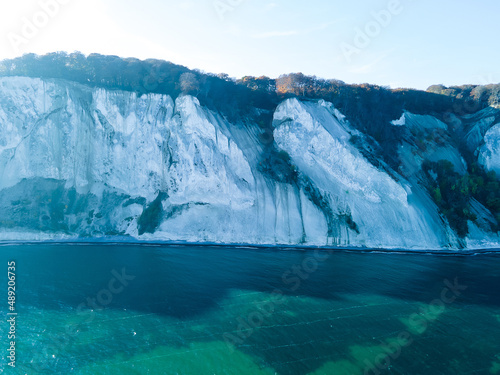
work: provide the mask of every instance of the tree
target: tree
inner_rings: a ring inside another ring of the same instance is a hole
[[[180,78],[181,91],[185,94],[195,93],[199,91],[200,87],[199,81],[198,80],[195,74],[190,72],[186,72],[181,75]]]
[[[301,73],[292,73],[287,75],[283,75],[278,78],[276,82],[276,86],[278,93],[284,94],[288,93],[292,93],[296,95],[300,95],[305,96],[308,85],[308,81],[314,80],[316,77],[308,77]]]

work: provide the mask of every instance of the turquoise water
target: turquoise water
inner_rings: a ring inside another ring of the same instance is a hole
[[[0,369],[7,374],[270,374],[290,375],[437,374],[500,374],[500,255],[442,256],[419,254],[395,254],[211,247],[126,245],[0,245],[0,263],[5,269],[1,274],[5,302],[0,302],[2,318],[7,316],[7,261],[16,261],[17,293],[16,369],[7,367],[7,317],[0,321],[2,351]]]

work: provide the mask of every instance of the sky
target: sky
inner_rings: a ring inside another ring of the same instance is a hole
[[[370,83],[386,86],[424,89],[433,84],[484,84],[500,82],[500,23],[497,19],[500,12],[500,2],[496,0],[471,1],[467,0],[362,0],[355,1],[319,0],[140,0],[0,0],[0,59],[16,57],[29,52],[40,54],[58,51],[107,54],[129,57],[162,59],[191,68],[213,73],[226,73],[236,78],[247,75],[277,77],[282,74],[296,72],[341,80],[347,83]]]

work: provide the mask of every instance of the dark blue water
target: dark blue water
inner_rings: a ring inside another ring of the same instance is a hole
[[[17,305],[16,370],[8,368],[6,332],[9,328],[5,317],[0,323],[2,338],[2,368],[6,373],[33,374],[311,374],[500,374],[500,254],[442,256],[419,254],[367,253],[209,247],[125,245],[69,245],[40,244],[0,246],[4,302],[0,303],[2,316],[7,317],[7,261],[16,261]]]

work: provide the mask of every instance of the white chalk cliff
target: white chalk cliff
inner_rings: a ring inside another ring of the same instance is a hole
[[[279,181],[262,172],[260,154],[259,131],[249,125],[229,123],[223,115],[204,108],[194,96],[181,96],[174,101],[170,96],[155,94],[139,96],[134,93],[93,88],[65,81],[13,77],[0,79],[0,239],[13,240],[84,237],[125,236],[148,240],[265,244],[337,245],[394,248],[417,248],[434,249],[456,247],[456,239],[449,227],[423,189],[395,173],[391,175],[371,164],[349,140],[358,133],[332,104],[324,101],[304,102],[290,98],[280,104],[274,114],[274,140],[277,148],[289,155],[298,177],[297,182]],[[499,146],[500,128],[497,124],[487,131],[480,146],[481,160],[487,168],[500,172]],[[466,243],[471,247],[496,244],[497,238],[474,227]],[[403,120],[397,126],[406,126]]]

